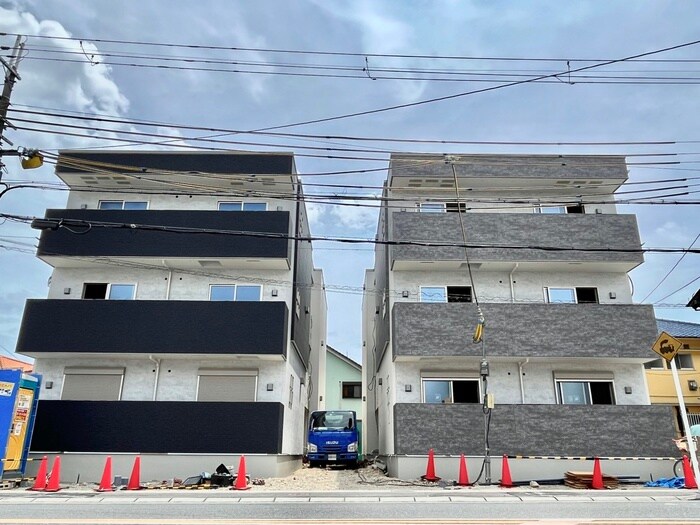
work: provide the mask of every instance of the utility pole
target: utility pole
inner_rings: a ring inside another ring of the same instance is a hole
[[[13,147],[13,143],[4,137],[4,132],[7,125],[7,114],[10,103],[10,96],[16,80],[22,80],[17,72],[17,68],[21,59],[24,48],[24,43],[21,36],[17,36],[9,62],[0,56],[0,61],[4,67],[4,81],[2,94],[0,100],[0,147],[1,149],[3,141]],[[2,155],[10,152],[0,149],[0,179],[1,180],[4,167],[2,160]]]

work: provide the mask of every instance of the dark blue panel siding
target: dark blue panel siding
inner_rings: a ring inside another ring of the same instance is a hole
[[[503,455],[628,456],[667,457],[679,455],[671,440],[674,436],[674,419],[672,407],[660,405],[597,405],[583,406],[550,404],[546,405],[497,405],[493,410],[490,424],[489,443],[492,456]],[[455,454],[482,455],[484,450],[484,417],[481,404],[396,404],[394,408],[395,424],[395,450],[397,454],[425,454],[431,447],[438,454]]]
[[[286,355],[288,336],[287,326],[288,310],[285,302],[134,301],[83,300],[27,300],[17,346],[18,353],[32,354],[45,352],[136,353],[205,354],[249,354]]]
[[[141,173],[146,173],[150,170],[169,170],[185,172],[204,172],[222,174],[292,174],[294,167],[292,154],[235,154],[219,152],[143,152],[135,151],[111,152],[61,151],[56,168],[56,173],[86,173],[94,175],[90,169],[81,170],[73,165],[62,164],[62,158],[103,163],[140,169]],[[135,171],[105,166],[100,166],[101,170],[120,172],[126,172],[136,175]]]
[[[177,402],[163,401],[72,401],[40,400],[38,408],[36,422],[30,450],[38,452],[108,452],[173,453],[251,453],[272,454],[281,453],[284,406],[278,403]]]
[[[85,235],[77,235],[64,227],[54,231],[49,230],[42,232],[37,255],[137,257],[204,257],[288,258],[290,249],[289,236],[289,211],[251,212],[188,211],[162,210],[73,210],[47,210],[46,218],[124,225],[134,224],[148,226],[205,230],[209,232],[179,232],[118,227],[93,227]],[[72,230],[82,231],[80,225]],[[238,232],[250,233],[245,235]]]

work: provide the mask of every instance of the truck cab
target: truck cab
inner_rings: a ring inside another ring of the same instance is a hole
[[[353,468],[357,466],[358,458],[358,444],[359,438],[356,423],[356,412],[346,410],[328,410],[326,411],[316,411],[311,414],[308,427],[307,454],[310,467],[323,466],[330,464],[344,464]]]

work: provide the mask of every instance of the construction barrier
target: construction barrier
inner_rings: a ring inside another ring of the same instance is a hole
[[[515,455],[507,455],[508,459],[535,459],[558,460],[569,460],[592,461],[596,459],[607,461],[622,461],[639,460],[662,461],[677,460],[677,457],[611,457],[589,456],[537,456]]]

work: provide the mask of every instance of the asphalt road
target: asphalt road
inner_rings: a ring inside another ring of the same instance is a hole
[[[0,492],[0,524],[14,523],[77,524],[120,524],[149,525],[160,524],[291,523],[498,523],[700,523],[700,501],[694,492],[683,491],[656,493],[596,493],[557,494],[492,492],[478,493],[364,493],[310,494],[288,493],[261,494],[221,492],[204,494],[199,492],[173,494],[169,492],[126,494],[42,494],[37,496],[18,493],[6,497]]]

